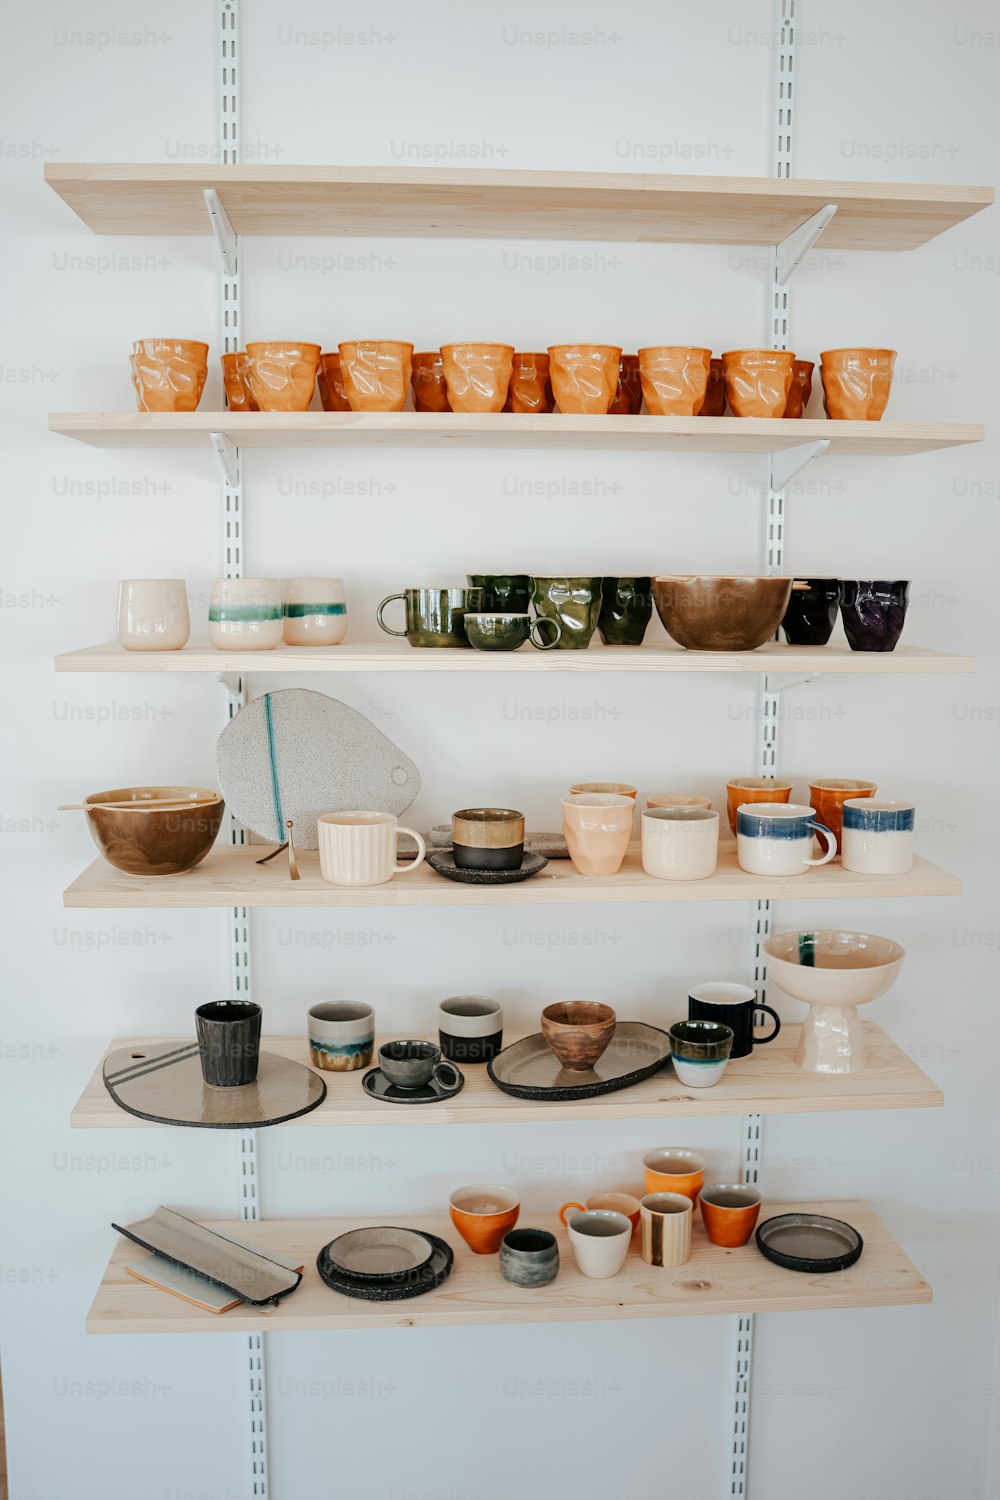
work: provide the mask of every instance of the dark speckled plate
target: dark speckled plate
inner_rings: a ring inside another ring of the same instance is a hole
[[[523,1038],[504,1050],[488,1064],[489,1076],[499,1089],[513,1096],[535,1100],[579,1100],[624,1089],[651,1076],[664,1066],[670,1055],[670,1039],[666,1032],[644,1023],[619,1022],[611,1042],[593,1068],[585,1071],[564,1070],[540,1033]]]
[[[443,1239],[428,1233],[426,1237],[433,1247],[431,1258],[423,1267],[402,1273],[397,1279],[373,1281],[362,1279],[339,1270],[333,1265],[329,1253],[336,1241],[331,1242],[320,1251],[316,1263],[319,1274],[326,1285],[336,1292],[351,1298],[385,1302],[413,1298],[432,1290],[444,1282],[451,1271],[454,1257],[451,1248]]]
[[[440,875],[456,882],[480,885],[495,885],[515,883],[527,880],[545,868],[548,862],[543,856],[525,852],[520,868],[513,870],[493,870],[461,868],[456,865],[452,850],[440,850],[428,854],[427,863]]]
[[[854,1264],[862,1254],[863,1240],[858,1231],[844,1221],[818,1214],[793,1212],[770,1218],[760,1225],[756,1232],[757,1247],[766,1258],[787,1269],[816,1274],[828,1273],[844,1269]]]
[[[403,1089],[391,1083],[377,1066],[362,1077],[362,1088],[371,1096],[389,1103],[416,1105],[447,1101],[457,1095],[464,1086],[465,1077],[454,1064],[448,1062],[445,1066],[453,1070],[455,1077],[454,1084],[446,1084],[439,1078],[432,1078],[427,1084],[415,1089]]]

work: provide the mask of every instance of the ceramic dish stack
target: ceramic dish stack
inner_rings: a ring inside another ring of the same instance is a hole
[[[317,1259],[317,1271],[327,1287],[348,1297],[384,1302],[409,1299],[431,1291],[446,1280],[452,1268],[454,1256],[450,1246],[436,1235],[396,1226],[373,1226],[349,1231],[324,1246]]]

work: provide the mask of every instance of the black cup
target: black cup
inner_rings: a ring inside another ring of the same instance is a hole
[[[502,1049],[503,1010],[499,1003],[486,997],[472,996],[456,996],[443,1001],[438,1012],[440,1046],[445,1058],[460,1064],[479,1064],[491,1061]]]
[[[441,1062],[441,1049],[433,1043],[415,1040],[397,1040],[384,1044],[379,1050],[379,1066],[384,1077],[394,1086],[401,1089],[421,1089],[435,1079],[446,1088],[454,1086],[458,1081],[456,1069],[446,1062]]]
[[[851,649],[856,651],[889,652],[894,650],[902,631],[908,602],[909,582],[902,580],[841,580],[841,609],[845,632]]]
[[[755,1044],[762,1045],[774,1040],[780,1031],[780,1019],[775,1011],[766,1005],[758,1004],[754,998],[707,1000],[689,994],[689,1019],[713,1021],[724,1024],[732,1029],[734,1036],[730,1056],[731,1060],[749,1056]],[[765,1012],[774,1022],[773,1030],[766,1036],[754,1035],[755,1018],[758,1012]],[[706,985],[702,987],[703,992],[715,989],[735,990],[743,987]]]
[[[258,1069],[262,1012],[258,1004],[242,1001],[222,1001],[203,1004],[196,1009],[196,1026],[203,1078],[208,1086],[221,1088],[243,1086],[255,1082]]]
[[[837,578],[795,579],[781,627],[789,645],[822,646],[828,642],[835,624],[840,597],[840,584]]]

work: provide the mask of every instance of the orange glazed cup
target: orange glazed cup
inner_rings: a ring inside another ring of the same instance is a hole
[[[714,1244],[728,1249],[746,1245],[753,1233],[761,1208],[761,1193],[749,1184],[713,1184],[701,1190],[700,1207],[708,1238]]]
[[[287,412],[307,411],[312,399],[321,349],[319,345],[308,343],[267,341],[247,343],[249,385],[261,412]]]
[[[654,415],[694,416],[700,412],[705,399],[711,363],[710,349],[681,346],[652,346],[638,351],[643,395],[649,412]]]
[[[846,800],[856,798],[874,798],[877,794],[876,784],[861,780],[829,779],[810,784],[810,805],[815,809],[817,821],[829,829],[836,837],[838,852],[841,848],[844,804]]]
[[[621,353],[620,347],[592,344],[549,346],[550,373],[554,398],[560,412],[566,414],[607,414],[618,387]]]
[[[449,402],[453,412],[480,413],[497,413],[502,411],[507,400],[513,365],[514,350],[512,345],[467,342],[440,346]]]
[[[339,346],[341,374],[344,390],[352,412],[395,412],[403,409],[411,382],[413,345],[405,342],[381,340],[342,342]]]
[[[449,403],[443,365],[443,359],[439,350],[412,354],[411,381],[415,411],[438,413],[450,412],[451,408]]]
[[[730,409],[738,417],[781,418],[784,414],[793,377],[794,354],[788,351],[762,349],[729,351],[722,355],[726,395]]]
[[[340,368],[340,356],[338,351],[320,354],[317,372],[317,382],[323,411],[332,411],[345,412],[351,409],[345,393]]]
[[[461,1188],[452,1193],[449,1202],[450,1214],[453,1224],[475,1254],[493,1254],[498,1252],[504,1236],[516,1223],[519,1215],[520,1203],[517,1194],[506,1188],[489,1184],[478,1184]]]
[[[814,366],[813,362],[795,359],[793,363],[793,377],[784,414],[785,418],[797,419],[802,417],[810,399]]]
[[[619,376],[616,391],[609,408],[609,415],[639,415],[643,399],[639,355],[622,354],[619,365]]]
[[[549,375],[549,358],[547,354],[515,351],[514,355],[507,400],[503,409],[516,414],[548,413],[552,410],[553,398]]]
[[[228,409],[232,411],[257,411],[258,407],[249,385],[248,356],[245,351],[237,351],[221,355],[224,389]]]
[[[660,1148],[646,1154],[643,1159],[646,1194],[664,1192],[681,1194],[696,1202],[704,1181],[706,1163],[701,1155],[685,1148]]]
[[[735,838],[737,826],[737,809],[745,803],[765,802],[789,803],[792,788],[792,784],[764,778],[748,778],[734,780],[727,783],[727,810],[729,825]]]
[[[855,348],[824,351],[821,355],[821,375],[824,391],[824,404],[828,417],[835,420],[880,420],[885,410],[890,393],[896,352],[892,350]]]
[[[721,358],[711,358],[705,400],[698,415],[703,417],[710,416],[725,416],[726,402],[723,362]]]
[[[138,409],[147,412],[193,412],[198,406],[207,377],[208,345],[197,341],[178,339],[144,339],[133,342],[130,362]]]

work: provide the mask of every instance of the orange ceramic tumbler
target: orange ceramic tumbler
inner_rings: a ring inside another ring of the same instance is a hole
[[[638,350],[643,395],[649,412],[654,415],[694,416],[700,412],[705,399],[710,369],[711,353],[709,349],[681,346],[653,346]]]
[[[249,385],[249,358],[245,350],[222,354],[223,381],[227,407],[230,411],[257,411],[258,407]]]
[[[182,339],[144,339],[133,342],[130,362],[138,409],[147,412],[170,412],[189,413],[197,409],[207,377],[208,344]]]
[[[414,407],[417,412],[443,413],[450,411],[442,357],[439,350],[413,353],[411,377]]]
[[[469,342],[444,345],[440,350],[451,410],[455,412],[497,413],[502,411],[507,400],[513,365],[514,350],[511,345]]]
[[[788,351],[764,349],[727,351],[722,357],[727,401],[736,417],[780,418],[784,415],[793,378],[794,354]]]
[[[855,348],[824,351],[821,355],[821,375],[824,391],[824,404],[828,417],[835,420],[880,420],[885,410],[890,393],[896,352],[892,350]]]
[[[514,352],[512,370],[506,403],[503,409],[516,414],[542,414],[551,412],[553,401],[552,389],[549,378],[549,359],[547,354],[527,352]]]
[[[475,1254],[493,1254],[498,1252],[504,1236],[517,1222],[520,1205],[518,1195],[504,1187],[488,1184],[479,1184],[461,1188],[452,1193],[449,1202],[450,1214],[453,1224]]]
[[[681,1194],[696,1203],[704,1181],[706,1165],[704,1158],[700,1154],[685,1148],[660,1148],[646,1154],[643,1158],[645,1174],[645,1188],[647,1194],[663,1192]]]
[[[554,398],[560,412],[566,414],[607,414],[618,387],[621,358],[621,347],[593,344],[549,346],[550,373]]]
[[[351,409],[344,388],[340,368],[340,352],[321,353],[317,371],[317,382],[323,411],[332,411],[345,412]]]
[[[306,412],[312,400],[321,350],[319,345],[308,343],[267,341],[247,343],[249,385],[261,412]]]
[[[729,824],[734,838],[736,834],[738,807],[746,803],[763,802],[789,803],[793,784],[765,778],[746,778],[727,782],[727,811]]]
[[[405,342],[385,340],[364,340],[339,343],[339,349],[343,387],[352,412],[394,412],[402,410],[410,387],[413,345]]]
[[[728,1249],[746,1245],[753,1233],[761,1207],[761,1193],[749,1184],[713,1184],[701,1190],[700,1207],[708,1238],[714,1244]]]

